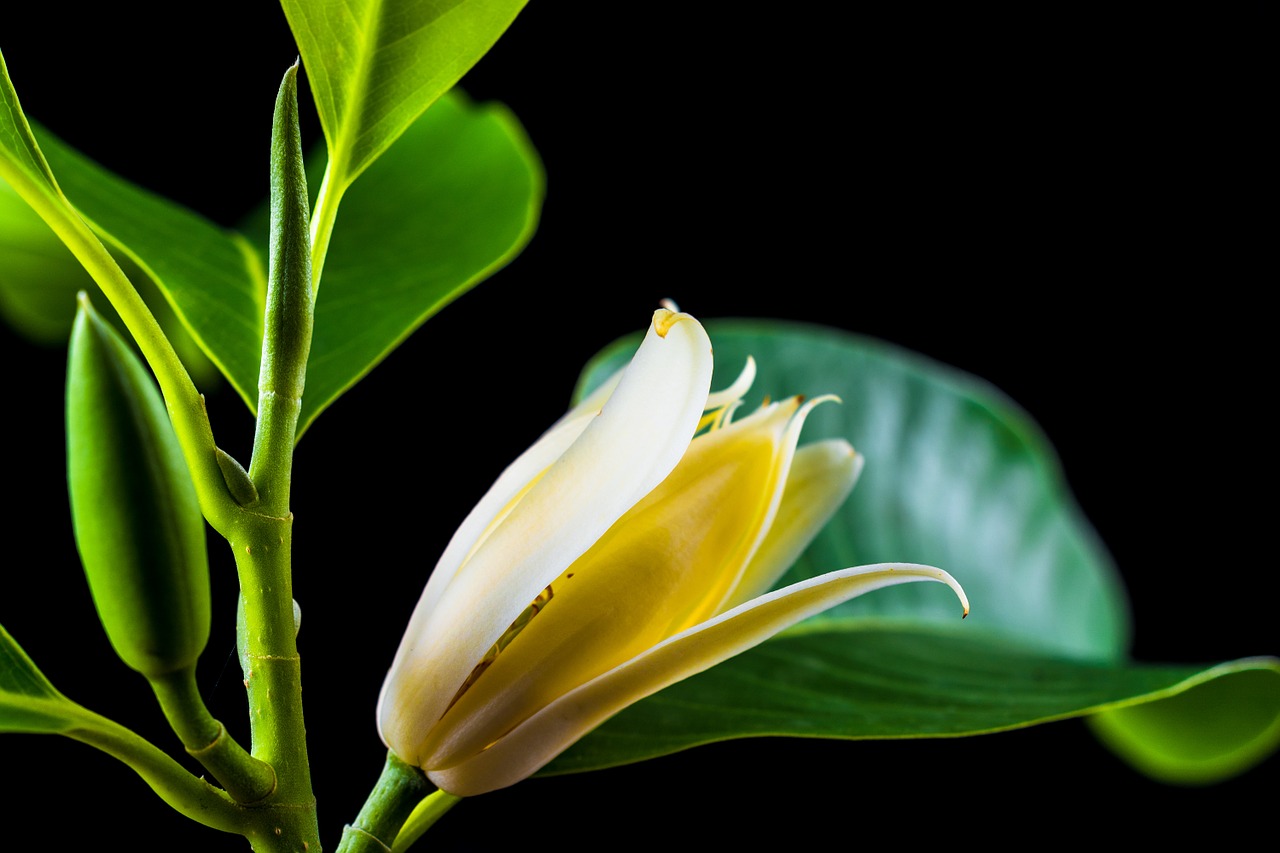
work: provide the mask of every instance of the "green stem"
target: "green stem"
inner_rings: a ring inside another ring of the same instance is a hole
[[[271,766],[250,756],[209,712],[200,695],[196,683],[194,666],[176,672],[148,679],[168,720],[189,754],[201,762],[235,801],[242,803],[251,803],[264,799],[276,788],[276,776]]]
[[[353,824],[345,826],[338,853],[390,853],[393,844],[403,825],[415,808],[431,790],[432,786],[420,769],[407,764],[388,750],[387,759],[380,777]]]
[[[261,369],[257,427],[248,475],[260,499],[249,509],[241,509],[234,524],[224,533],[236,558],[244,614],[241,651],[249,702],[253,756],[274,768],[277,784],[272,794],[253,806],[260,817],[254,833],[247,833],[256,851],[321,851],[306,745],[291,580],[292,515],[289,509],[293,451],[310,344],[313,316],[306,186],[297,121],[296,65],[287,70],[278,95],[273,123],[271,162],[271,248]]]
[[[340,172],[343,168],[343,164],[331,159],[328,164],[317,197],[315,209],[311,221],[311,228],[313,295],[318,291],[331,237],[336,220],[338,208],[348,182]]]
[[[243,811],[222,791],[211,784],[190,774],[173,759],[148,741],[126,728],[108,719],[87,711],[90,716],[89,725],[66,732],[68,736],[106,752],[129,766],[168,804],[180,813],[208,827],[232,833],[243,833],[245,823]]]
[[[56,185],[40,184],[22,170],[8,168],[9,162],[0,156],[0,174],[53,230],[98,285],[126,326],[157,379],[194,483],[203,513],[215,530],[221,532],[238,507],[228,491],[215,458],[215,444],[203,397],[198,391],[173,347],[148,307],[110,253]]]

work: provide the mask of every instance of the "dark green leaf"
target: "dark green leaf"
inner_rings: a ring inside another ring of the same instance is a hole
[[[1280,659],[1260,659],[1216,666],[1143,666],[1070,660],[1007,642],[1006,638],[979,630],[893,626],[874,619],[847,619],[802,626],[626,709],[594,731],[542,771],[547,775],[592,770],[646,759],[703,744],[740,737],[789,736],[853,739],[962,736],[1006,730],[1171,696],[1170,703],[1192,701],[1201,689],[1229,691],[1250,682],[1264,701],[1232,728],[1237,740],[1251,739],[1269,751],[1280,739]],[[1216,741],[1203,747],[1206,754],[1222,744]],[[1124,711],[1163,707],[1163,702]]]
[[[551,764],[548,773],[569,772],[629,762],[717,740],[758,735],[863,738],[950,736],[1002,730],[1066,717],[1095,714],[1095,729],[1117,752],[1154,777],[1183,782],[1213,782],[1252,766],[1280,745],[1280,661],[1270,657],[1211,666],[1145,666],[1125,660],[1129,631],[1125,599],[1111,561],[1070,497],[1052,450],[1026,414],[987,383],[880,342],[820,327],[762,322],[708,322],[717,361],[714,387],[726,386],[751,354],[760,366],[752,397],[837,394],[844,402],[816,409],[801,440],[837,436],[849,439],[867,460],[854,494],[779,585],[845,566],[899,560],[932,564],[950,571],[965,588],[974,609],[967,624],[955,627],[952,600],[924,583],[890,588],[849,602],[716,668],[669,688],[620,713]],[[631,337],[602,352],[583,372],[578,397],[625,364],[639,341]]]

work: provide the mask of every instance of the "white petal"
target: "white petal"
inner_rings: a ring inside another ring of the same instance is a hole
[[[728,387],[721,391],[710,394],[705,405],[705,409],[712,410],[737,402],[750,388],[755,378],[757,370],[755,361],[752,357],[748,356],[743,369],[735,381]]]
[[[465,560],[483,541],[510,508],[515,498],[523,491],[572,445],[600,411],[617,385],[623,372],[619,370],[576,406],[563,416],[530,447],[506,468],[457,529],[430,576],[415,615],[428,615]]]
[[[873,590],[905,582],[938,581],[951,586],[968,612],[968,603],[959,584],[948,573],[935,568],[910,564],[881,564],[829,573],[762,596],[674,637],[556,700],[479,754],[448,768],[423,768],[438,787],[458,796],[468,796],[502,788],[528,777],[611,715],[664,687],[702,671],[761,642],[785,628],[841,602]]]
[[[796,449],[779,507],[772,524],[724,609],[736,606],[769,590],[796,561],[849,495],[862,468],[863,460],[844,439],[830,439]]]
[[[470,672],[496,640],[546,585],[596,541],[623,513],[658,484],[674,468],[690,442],[707,398],[712,366],[710,343],[696,319],[659,309],[645,339],[609,400],[569,449],[559,457],[446,586],[426,618],[415,617],[388,676],[379,705],[379,729],[385,743],[406,761],[417,764],[419,748]]]

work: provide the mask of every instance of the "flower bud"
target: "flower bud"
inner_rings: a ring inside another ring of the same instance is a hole
[[[83,293],[71,335],[66,395],[68,481],[75,538],[97,612],[115,651],[128,666],[151,678],[194,665],[207,642],[210,624],[210,595],[204,524],[193,485],[163,402],[152,377],[121,336],[96,313]]]

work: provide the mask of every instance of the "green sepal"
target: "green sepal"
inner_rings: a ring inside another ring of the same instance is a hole
[[[92,307],[83,293],[71,337],[67,378],[66,411],[68,479],[75,538],[95,605],[112,647],[127,665],[150,678],[194,665],[206,643],[210,627],[210,594],[204,523],[190,476],[164,404],[153,379],[125,341]]]

